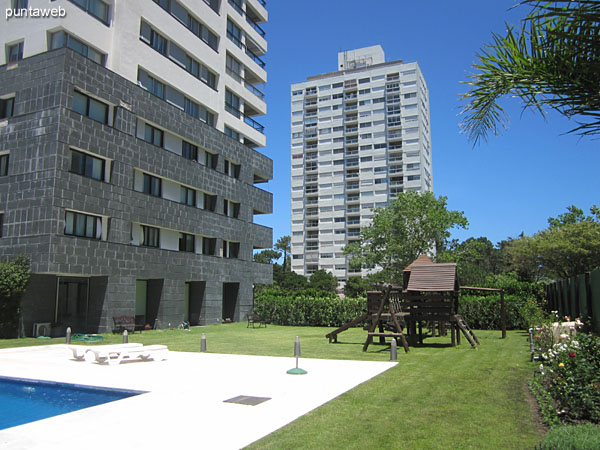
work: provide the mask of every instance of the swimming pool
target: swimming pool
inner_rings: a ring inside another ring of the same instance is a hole
[[[90,407],[126,398],[144,393],[143,391],[138,391],[97,387],[18,378],[0,377],[0,430]]]

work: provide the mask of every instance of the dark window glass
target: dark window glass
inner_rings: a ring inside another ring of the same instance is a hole
[[[108,122],[108,105],[90,97],[77,91],[74,91],[73,100],[73,110],[94,120],[107,124]]]
[[[150,41],[150,45],[156,50],[163,55],[167,56],[167,50],[168,44],[166,39],[161,35],[155,31],[151,29]]]
[[[188,188],[184,186],[181,186],[180,197],[180,202],[189,206],[195,206],[196,204],[196,192],[194,189]]]
[[[204,209],[213,212],[215,212],[216,208],[217,196],[204,193]]]
[[[208,152],[205,152],[205,162],[206,166],[211,168],[215,170],[217,166],[218,156],[219,155]]]
[[[161,197],[161,179],[157,177],[143,173],[143,192],[152,196]]]
[[[3,228],[4,214],[0,213],[0,238],[3,237]]]
[[[68,0],[70,1],[78,6],[85,11],[90,15],[96,18],[102,22],[108,25],[108,20],[109,6],[101,0]]]
[[[209,255],[215,255],[216,247],[216,238],[211,238],[203,237],[202,240],[202,254]]]
[[[183,140],[182,145],[182,156],[186,158],[195,161],[199,160],[198,159],[198,148],[197,146]]]
[[[105,159],[97,158],[85,153],[74,150],[71,150],[71,166],[70,170],[75,173],[101,181],[104,181],[105,177]]]
[[[7,117],[12,117],[13,113],[14,105],[14,97],[10,97],[12,98],[0,99],[0,119],[9,118]]]
[[[145,128],[144,139],[145,141],[157,146],[162,147],[163,145],[163,131],[156,128],[148,124],[145,124]]]
[[[19,42],[21,43],[14,44],[7,47],[7,62],[15,62],[23,59],[23,42]]]
[[[159,248],[160,244],[160,230],[154,227],[142,225],[142,240],[141,245],[148,247]]]
[[[86,214],[67,211],[65,217],[65,228],[64,233],[67,235],[71,235],[96,239],[101,239],[101,218],[96,216]]]
[[[4,154],[0,155],[0,176],[7,176],[8,174],[9,154]]]
[[[194,252],[195,250],[195,236],[190,234],[184,233],[180,233],[179,244],[179,251],[190,252]]]

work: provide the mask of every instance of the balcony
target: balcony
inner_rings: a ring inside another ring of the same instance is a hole
[[[225,102],[225,109],[237,118],[243,118],[243,121],[250,126],[264,135],[264,126],[259,123],[230,104]]]
[[[246,54],[256,63],[263,68],[267,65],[256,53],[248,48],[239,38],[234,35],[229,31],[227,31],[227,36],[236,46],[245,51]]]

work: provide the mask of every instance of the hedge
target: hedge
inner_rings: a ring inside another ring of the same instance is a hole
[[[501,304],[499,295],[480,296],[472,295],[461,295],[459,303],[459,312],[472,329],[487,329],[496,330],[501,329]],[[533,299],[525,299],[518,296],[504,295],[507,324],[507,329],[528,329],[531,325],[531,317],[540,309],[540,305]]]
[[[308,288],[300,291],[290,291],[275,287],[269,287],[257,294],[255,298],[254,310],[269,322],[280,325],[301,326],[340,326],[363,314],[366,308],[366,299],[362,297],[341,299],[335,294]]]
[[[301,290],[291,291],[274,286],[263,289],[256,295],[254,310],[271,323],[280,325],[303,326],[340,326],[354,319],[366,311],[366,297],[340,299],[336,294],[309,288]],[[459,311],[472,329],[501,329],[500,295],[483,296],[469,295],[461,295]],[[534,300],[512,295],[505,295],[505,304],[507,320],[507,329],[528,329],[531,325],[531,317],[540,309],[538,303]]]

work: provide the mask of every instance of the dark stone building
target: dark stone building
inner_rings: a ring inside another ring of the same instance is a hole
[[[273,161],[113,72],[67,48],[56,49],[0,67],[0,102],[5,111],[0,121],[0,232],[0,261],[6,261],[22,253],[31,258],[33,276],[21,304],[24,334],[33,335],[37,324],[50,324],[53,335],[61,335],[69,325],[75,333],[107,332],[113,328],[113,316],[134,315],[138,323],[168,328],[188,319],[192,325],[214,323],[226,318],[242,321],[253,304],[253,284],[272,282],[271,266],[252,262],[253,249],[272,247],[272,229],[253,223],[254,215],[272,213],[272,195],[254,185],[272,179]]]

